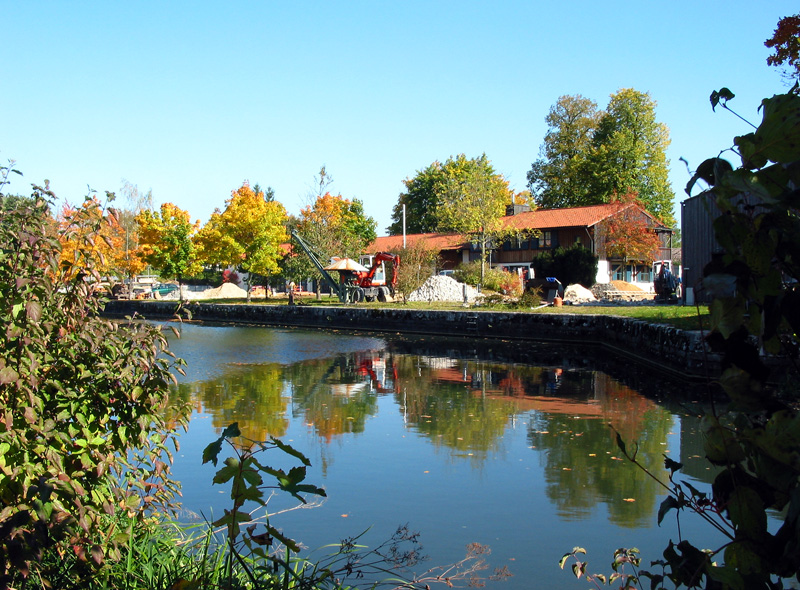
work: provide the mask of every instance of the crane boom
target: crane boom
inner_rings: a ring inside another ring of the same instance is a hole
[[[345,302],[348,298],[344,286],[335,281],[325,269],[312,249],[294,230],[291,230],[291,235],[304,251],[314,265],[327,283],[337,295],[340,301]]]

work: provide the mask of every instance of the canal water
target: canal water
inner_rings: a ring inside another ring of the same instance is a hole
[[[171,349],[189,364],[177,390],[194,408],[188,432],[182,435],[174,471],[183,484],[183,505],[188,518],[217,518],[230,503],[229,488],[211,484],[215,468],[201,464],[202,449],[234,421],[251,440],[279,437],[312,460],[306,480],[325,489],[328,497],[320,506],[281,513],[271,521],[318,558],[331,551],[323,546],[366,532],[360,541],[373,547],[390,537],[401,524],[418,533],[428,560],[413,569],[418,573],[462,559],[470,542],[490,546],[489,568],[506,567],[513,576],[502,582],[487,582],[488,588],[586,588],[558,566],[559,557],[579,545],[588,550],[589,571],[609,575],[614,548],[638,547],[646,564],[660,557],[669,540],[680,540],[673,512],[659,527],[656,512],[666,493],[653,478],[623,458],[615,442],[615,429],[656,479],[667,482],[664,455],[684,463],[684,476],[701,489],[711,480],[698,434],[698,405],[686,395],[686,385],[666,382],[662,376],[598,350],[517,342],[390,336],[370,336],[321,331],[182,324],[180,339],[172,339]],[[707,528],[687,515],[681,518],[681,533],[701,546],[720,546]],[[285,469],[291,466],[277,450],[259,460]],[[295,504],[278,495],[269,504],[273,513]]]

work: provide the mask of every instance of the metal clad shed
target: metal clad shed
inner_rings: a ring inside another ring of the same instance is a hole
[[[687,295],[687,289],[692,289],[696,301],[705,302],[709,301],[707,294],[703,292],[701,282],[704,267],[711,261],[714,254],[720,252],[721,248],[716,239],[713,226],[713,222],[721,213],[716,204],[715,196],[712,191],[706,191],[695,196],[688,198],[681,203],[681,227],[684,297]]]

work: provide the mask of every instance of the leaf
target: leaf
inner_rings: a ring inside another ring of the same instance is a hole
[[[743,590],[747,587],[744,579],[740,573],[732,566],[727,565],[720,567],[709,567],[706,572],[708,577],[712,580],[731,590]]]
[[[274,437],[270,437],[272,443],[276,445],[279,449],[288,454],[300,460],[303,464],[307,466],[311,466],[309,459],[302,453],[291,446]]]
[[[18,373],[14,369],[10,367],[4,367],[0,372],[0,384],[6,384],[15,382],[19,377]]]
[[[659,508],[658,513],[657,523],[660,527],[662,521],[664,517],[670,510],[675,509],[680,509],[682,506],[680,502],[673,496],[667,496],[661,504]]]
[[[665,459],[664,464],[666,469],[670,470],[673,474],[682,468],[683,464],[672,459],[664,454]]]
[[[266,527],[268,532],[286,546],[290,550],[296,553],[300,551],[300,547],[298,546],[297,542],[290,538],[286,536],[280,531],[276,529],[267,523]]]
[[[754,144],[754,151],[748,154],[747,160],[753,159],[758,162],[765,160],[776,162],[790,162],[800,159],[800,97],[792,93],[773,96],[762,101],[763,113],[763,121],[754,134],[747,134]],[[740,138],[736,137],[735,142],[738,146]]]
[[[27,317],[30,321],[34,322],[38,322],[41,318],[42,314],[42,307],[39,303],[35,301],[31,301],[26,304],[26,311]]]
[[[727,506],[732,523],[746,533],[748,537],[756,540],[765,536],[767,531],[767,516],[764,504],[757,492],[751,488],[740,485],[731,494],[728,499]]]
[[[225,483],[237,475],[239,471],[239,467],[240,463],[238,459],[230,457],[225,460],[225,466],[217,472],[212,480],[214,484],[220,484]]]
[[[735,96],[728,88],[724,87],[717,91],[713,91],[710,96],[710,100],[712,107],[712,111],[715,111],[715,107],[719,105],[720,102],[722,102],[724,107],[727,101],[733,99]]]
[[[226,427],[223,431],[221,435],[221,439],[229,438],[227,439],[241,437],[241,433],[237,423],[233,423]]]
[[[220,437],[215,441],[206,446],[203,452],[202,459],[202,465],[211,461],[215,467],[217,464],[218,456],[221,451],[223,441],[227,438],[231,438],[240,436],[240,432],[238,427],[238,423],[233,423],[224,429]]]

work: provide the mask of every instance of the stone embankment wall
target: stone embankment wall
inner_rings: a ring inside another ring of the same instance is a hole
[[[242,323],[286,327],[296,327],[485,338],[542,342],[594,345],[630,358],[665,373],[671,373],[686,378],[701,378],[718,375],[719,359],[707,351],[700,333],[622,317],[582,314],[543,314],[465,310],[461,311],[428,311],[397,308],[287,306],[283,305],[238,305],[190,303],[186,306],[193,320],[232,323]],[[109,301],[105,309],[106,314],[113,317],[139,315],[149,319],[161,319],[174,317],[176,302]]]

